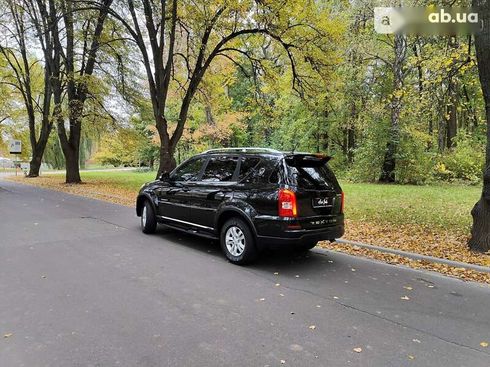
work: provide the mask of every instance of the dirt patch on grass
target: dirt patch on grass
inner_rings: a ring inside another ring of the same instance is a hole
[[[410,225],[391,225],[387,223],[380,223],[346,220],[346,230],[345,239],[436,257],[483,266],[490,266],[490,254],[474,254],[467,249],[468,236],[457,231],[446,231]],[[6,179],[13,181],[47,188],[68,193],[106,201],[132,207],[135,203],[137,192],[133,190],[122,188],[104,180],[90,179],[79,185],[65,184],[62,176],[46,176],[33,179],[13,176]],[[383,261],[392,264],[399,264],[418,269],[423,269],[435,271],[462,279],[490,283],[490,274],[482,273],[470,270],[410,259],[400,256],[343,244],[322,242],[322,247],[359,256],[363,256]]]

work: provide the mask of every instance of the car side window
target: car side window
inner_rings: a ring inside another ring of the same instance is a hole
[[[238,161],[238,157],[225,157],[211,157],[208,162],[201,180],[207,182],[228,182],[232,180]]]
[[[260,160],[260,158],[256,157],[242,157],[241,159],[240,170],[238,178],[238,181],[240,181],[247,177],[248,175],[252,173],[255,167],[259,164]]]
[[[277,163],[275,159],[262,158],[257,163],[244,178],[244,179],[239,182],[246,184],[267,184],[271,183],[269,180],[271,173],[276,167]]]
[[[195,181],[200,173],[202,166],[205,160],[204,157],[197,157],[199,158],[192,159],[186,162],[175,170],[171,177],[173,181]]]

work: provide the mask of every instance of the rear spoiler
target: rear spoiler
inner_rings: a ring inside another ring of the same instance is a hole
[[[288,154],[285,154],[285,160],[288,165],[294,167],[316,167],[321,166],[327,163],[333,157],[320,153],[316,154],[310,153],[292,153]]]

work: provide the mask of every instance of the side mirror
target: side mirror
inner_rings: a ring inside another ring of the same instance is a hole
[[[170,176],[169,172],[164,172],[160,175],[159,180],[162,181],[168,181],[170,180]]]

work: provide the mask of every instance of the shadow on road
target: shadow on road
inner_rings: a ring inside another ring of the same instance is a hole
[[[303,252],[299,252],[289,247],[279,250],[265,250],[254,263],[243,267],[249,269],[261,270],[269,272],[279,272],[283,275],[291,274],[293,277],[300,274],[306,277],[310,275],[313,277],[318,276],[319,272],[331,271],[335,266],[333,261],[328,255],[318,253],[313,251]],[[156,235],[164,241],[169,241],[179,246],[183,246],[207,254],[210,258],[219,259],[226,261],[225,257],[222,252],[218,241],[204,238],[196,236],[175,230],[159,226]]]

